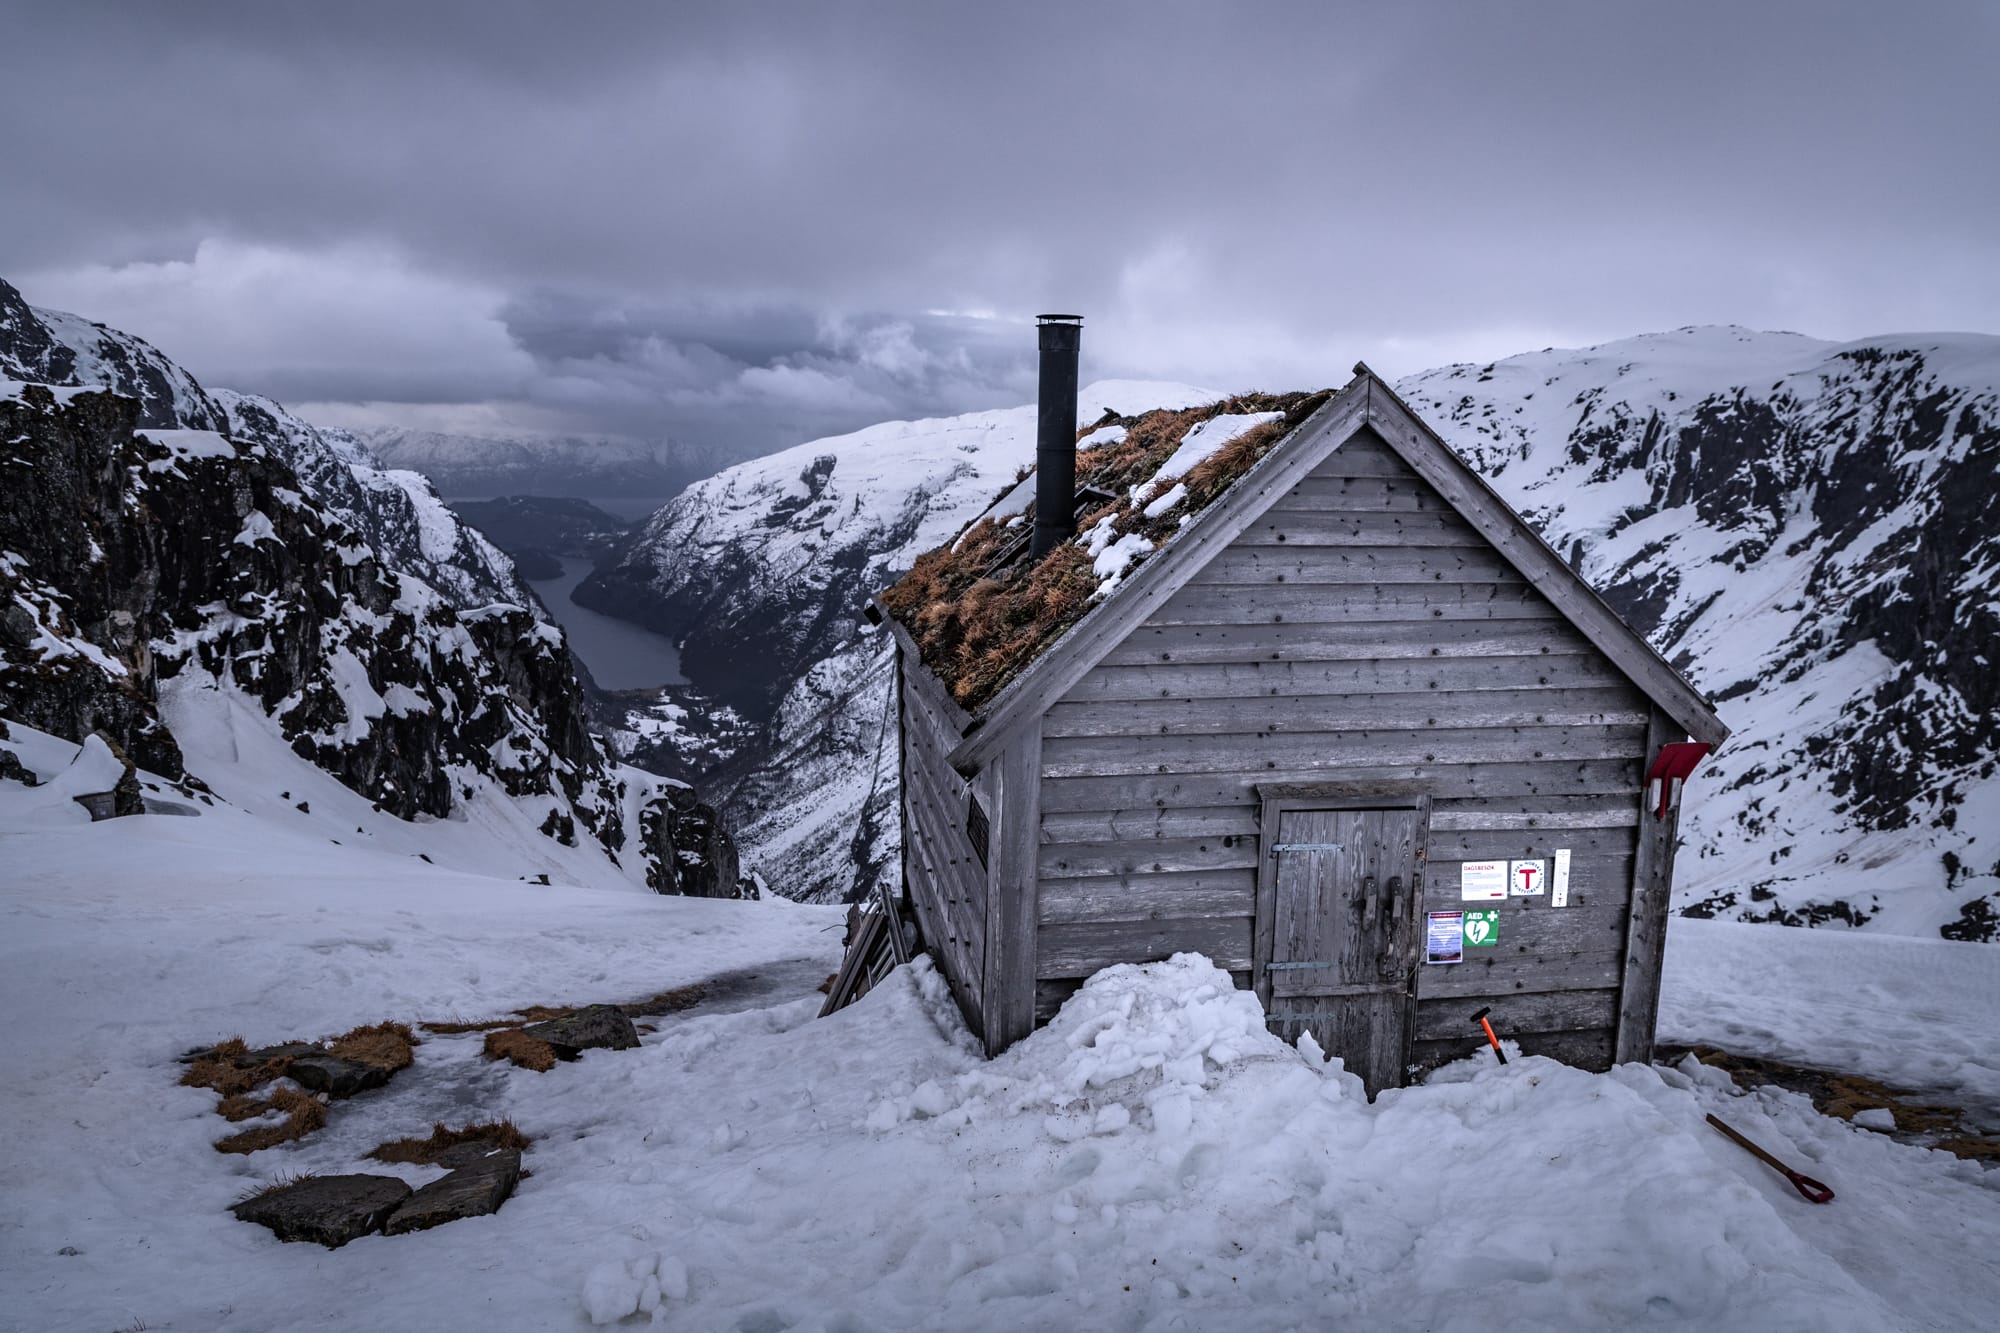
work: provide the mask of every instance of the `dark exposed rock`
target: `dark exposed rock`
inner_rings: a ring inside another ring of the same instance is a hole
[[[518,1150],[487,1144],[462,1144],[459,1149],[477,1149],[477,1153],[459,1152],[456,1159],[462,1163],[443,1177],[418,1189],[400,1204],[384,1223],[385,1234],[392,1235],[431,1228],[452,1221],[496,1212],[513,1191],[521,1175],[521,1156]]]
[[[584,1007],[565,1017],[530,1025],[523,1029],[527,1036],[549,1043],[563,1059],[573,1058],[582,1049],[627,1049],[639,1046],[638,1036],[630,1019],[619,1006],[599,1004]]]
[[[362,1174],[308,1178],[261,1194],[234,1205],[231,1211],[241,1220],[267,1226],[281,1241],[309,1241],[335,1248],[379,1229],[412,1191],[408,1183],[394,1177]]]
[[[388,1084],[393,1071],[379,1066],[344,1060],[327,1054],[313,1054],[292,1058],[285,1072],[303,1087],[338,1098],[344,1098]]]
[[[740,876],[737,850],[714,809],[698,800],[690,787],[672,786],[647,805],[641,816],[641,833],[651,854],[647,883],[658,893],[715,898],[756,897],[754,886]]]
[[[24,767],[14,751],[0,747],[0,778],[15,781],[31,787],[39,785],[39,777]]]
[[[1963,904],[1959,918],[1940,927],[1940,934],[1943,938],[1967,942],[1992,942],[2000,940],[2000,913],[1991,897],[1980,897]]]

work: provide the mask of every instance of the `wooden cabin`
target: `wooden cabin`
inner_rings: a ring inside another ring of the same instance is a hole
[[[1711,707],[1378,377],[1361,365],[1343,390],[1316,398],[1261,456],[992,693],[968,706],[908,612],[887,615],[897,643],[904,899],[970,1027],[995,1054],[1043,1023],[1092,972],[1198,950],[1262,998],[1273,1030],[1288,1041],[1307,1031],[1375,1091],[1472,1051],[1482,1040],[1476,1010],[1523,1049],[1596,1070],[1651,1054],[1676,837],[1675,780],[1728,733]]]

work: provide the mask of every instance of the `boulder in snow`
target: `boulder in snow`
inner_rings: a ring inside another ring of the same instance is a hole
[[[291,1059],[286,1071],[290,1077],[309,1090],[326,1093],[332,1097],[345,1098],[387,1084],[393,1071],[384,1067],[345,1060],[328,1054],[310,1054]]]
[[[412,1192],[409,1185],[396,1177],[362,1174],[307,1178],[260,1194],[234,1205],[231,1211],[241,1220],[266,1226],[283,1241],[313,1241],[333,1249],[378,1229]]]
[[[496,1212],[512,1193],[522,1172],[520,1151],[487,1143],[467,1143],[452,1151],[452,1158],[463,1163],[443,1177],[424,1186],[401,1203],[383,1225],[386,1234],[393,1235],[430,1228],[452,1221]]]
[[[556,1048],[558,1055],[565,1059],[573,1059],[581,1050],[596,1048],[619,1050],[638,1047],[639,1039],[630,1018],[622,1009],[613,1005],[597,1004],[584,1007],[565,1017],[534,1024],[523,1029],[526,1035],[545,1042]]]

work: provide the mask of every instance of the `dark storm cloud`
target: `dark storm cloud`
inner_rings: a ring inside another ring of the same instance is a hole
[[[764,437],[865,413],[957,410],[1020,394],[1030,313],[1053,305],[1087,312],[1086,373],[1170,376],[1229,386],[1334,381],[1359,354],[1387,371],[1693,322],[1730,321],[1847,337],[1894,328],[2000,327],[1993,7],[1814,5],[514,5],[51,6],[10,20],[0,264],[28,293],[152,335],[210,379],[325,401],[468,405],[550,426],[660,432],[722,423]],[[934,310],[998,312],[1005,320],[932,317]]]

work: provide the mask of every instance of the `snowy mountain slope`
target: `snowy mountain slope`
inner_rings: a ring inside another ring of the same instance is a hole
[[[182,735],[162,711],[166,695],[211,689],[241,695],[275,738],[379,809],[398,818],[450,818],[487,799],[508,801],[544,836],[624,867],[628,878],[663,892],[737,893],[735,851],[683,786],[611,764],[589,731],[583,695],[560,632],[518,604],[459,609],[420,579],[394,570],[355,532],[301,489],[299,478],[266,446],[210,431],[137,427],[141,403],[102,390],[5,383],[0,391],[0,463],[9,479],[0,509],[0,715],[76,741],[101,732],[143,767],[178,781],[188,772]]]
[[[688,901],[615,891],[592,878],[537,887],[469,862],[483,830],[387,821],[315,787],[311,814],[233,804],[92,825],[66,800],[0,777],[0,1007],[38,1017],[17,1032],[0,1098],[0,1272],[10,1320],[32,1329],[462,1329],[654,1326],[695,1329],[1302,1328],[1966,1329],[1983,1326],[2000,1294],[2000,1213],[1981,1167],[1816,1114],[1803,1098],[1773,1089],[1739,1095],[1701,1065],[1585,1073],[1539,1058],[1471,1057],[1370,1105],[1338,1065],[1266,1034],[1254,999],[1196,957],[1104,973],[1002,1060],[981,1060],[937,979],[921,961],[824,1022],[811,978],[833,966],[839,912],[791,904]],[[428,1034],[390,1086],[334,1106],[319,1133],[242,1158],[219,1154],[214,1095],[178,1085],[177,1052],[239,1031],[252,1045],[327,1035],[363,1022],[493,1018],[525,1005],[630,1000],[739,969],[799,978],[744,1012],[668,1015],[630,1051],[594,1051],[542,1074],[480,1062],[479,1035]],[[534,1139],[521,1187],[496,1215],[341,1248],[283,1244],[227,1212],[242,1194],[298,1173],[386,1172],[423,1184],[437,1168],[385,1165],[362,1155],[381,1141],[503,1115]],[[1712,1111],[1833,1187],[1837,1203],[1818,1209],[1702,1121]],[[1851,938],[1841,984],[1890,998],[1904,993],[1866,946],[1917,942]],[[1778,962],[1777,1014],[1816,1009],[1785,955],[1800,931],[1748,945]],[[1921,1029],[1944,1050],[1977,1049],[1985,1016],[1965,1005]],[[218,789],[261,790],[285,755],[254,751],[216,769]],[[12,741],[38,770],[60,775],[75,747],[18,731]],[[1952,976],[1973,976],[1976,949],[1930,940]],[[1704,941],[1748,927],[1700,921]]]
[[[447,509],[420,476],[387,470],[356,441],[340,432],[320,431],[271,400],[228,390],[210,391],[144,339],[62,312],[30,308],[12,286],[0,279],[0,379],[51,385],[99,385],[138,402],[140,427],[220,431],[261,444],[291,467],[308,492],[353,528],[395,568],[421,578],[464,609],[500,600],[535,607],[507,558]]]
[[[675,440],[639,441],[609,437],[549,437],[452,433],[370,426],[349,432],[388,467],[422,473],[443,493],[454,497],[516,495],[600,497],[667,497],[727,462],[720,450]]]
[[[1398,388],[1631,621],[1717,700],[1735,736],[1692,782],[1677,873],[1683,910],[1786,922],[1864,921],[1890,931],[1991,939],[2000,920],[2000,473],[2000,338],[1966,334],[1882,337],[1844,345],[1733,328],[1692,328],[1575,351],[1549,351],[1418,374]]]
[[[576,601],[647,624],[680,641],[682,668],[701,693],[741,712],[762,729],[719,769],[705,770],[693,754],[667,770],[699,779],[731,817],[749,865],[779,892],[812,901],[836,901],[863,893],[898,862],[894,844],[897,747],[888,713],[887,640],[862,624],[861,608],[922,552],[942,542],[986,508],[1034,459],[1035,409],[1033,405],[950,418],[887,423],[738,465],[692,486],[649,520],[619,562],[581,585]],[[1178,384],[1106,381],[1082,389],[1078,418],[1214,400],[1214,392]],[[644,710],[634,710],[624,727],[647,728]]]
[[[574,599],[585,606],[638,621],[681,642],[682,669],[697,685],[754,716],[767,717],[794,680],[850,637],[866,602],[919,554],[951,536],[1033,461],[1035,409],[1032,405],[946,418],[883,423],[855,433],[817,440],[733,467],[692,486],[649,519],[620,562],[581,584]],[[1112,381],[1087,386],[1080,395],[1079,421],[1092,421],[1108,408],[1206,401],[1217,396],[1188,386]]]
[[[317,429],[269,399],[224,389],[210,395],[226,414],[228,432],[237,438],[255,440],[286,461],[314,497],[365,537],[392,565],[421,577],[461,607],[470,608],[497,601],[536,606],[507,555],[445,505],[429,482],[416,472],[386,468],[352,437],[343,432]]]
[[[226,418],[194,378],[146,341],[68,313],[30,308],[13,286],[0,279],[0,379],[55,385],[103,385],[137,401],[139,426],[204,430],[223,430]]]

